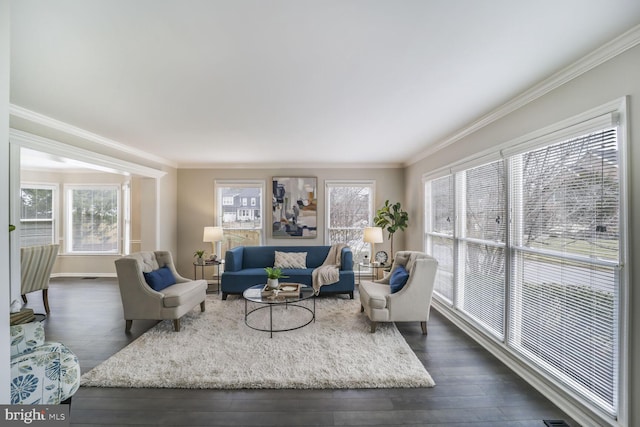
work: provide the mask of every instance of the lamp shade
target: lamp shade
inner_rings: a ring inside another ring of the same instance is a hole
[[[367,243],[383,243],[383,235],[381,227],[365,227],[364,232],[364,236],[363,240]]]
[[[204,229],[203,238],[203,242],[217,242],[223,240],[223,231],[222,227],[216,226],[205,226]]]

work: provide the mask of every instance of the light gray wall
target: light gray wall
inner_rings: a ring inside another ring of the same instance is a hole
[[[626,266],[630,271],[630,329],[630,402],[637,402],[640,397],[640,334],[640,313],[640,292],[634,290],[634,284],[638,284],[638,272],[633,269],[633,265],[640,265],[640,251],[634,247],[640,242],[640,227],[635,227],[633,219],[640,217],[640,171],[633,165],[640,165],[640,113],[640,45],[603,64],[518,110],[411,166],[406,169],[406,197],[409,212],[416,218],[424,214],[423,189],[421,178],[425,174],[489,148],[550,125],[621,97],[629,95],[630,114],[628,122],[629,135],[629,162],[630,186],[629,191],[630,225],[628,232],[630,247],[630,263]],[[411,232],[407,233],[407,246],[412,249],[423,250],[423,228],[414,222]],[[629,425],[640,425],[640,405],[633,405]]]
[[[265,180],[267,205],[264,220],[268,224],[269,216],[272,176],[317,176],[318,228],[318,237],[311,239],[271,239],[269,225],[265,225],[266,245],[324,245],[325,215],[325,194],[324,190],[325,180],[376,180],[375,209],[381,207],[385,200],[389,199],[393,202],[399,201],[404,204],[403,191],[404,173],[403,169],[395,168],[330,169],[326,168],[312,169],[178,169],[178,247],[176,259],[178,271],[186,277],[193,277],[193,252],[199,249],[210,250],[210,243],[202,243],[203,227],[216,224],[214,198],[214,181],[219,180]],[[401,250],[404,245],[404,233],[400,232],[394,236],[394,250]],[[376,250],[389,250],[389,245],[385,235],[385,243],[376,244]]]
[[[176,169],[166,167],[162,169],[168,173],[158,180],[158,197],[160,209],[158,213],[158,217],[159,221],[157,249],[162,250],[168,250],[174,253],[178,253],[178,201],[178,173]],[[142,221],[147,220],[142,217]]]

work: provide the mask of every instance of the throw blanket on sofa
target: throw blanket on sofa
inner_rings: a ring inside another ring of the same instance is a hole
[[[321,286],[338,282],[340,280],[339,273],[341,262],[342,249],[348,246],[342,243],[332,245],[325,260],[322,265],[313,270],[312,275],[312,285],[316,294],[319,294]]]

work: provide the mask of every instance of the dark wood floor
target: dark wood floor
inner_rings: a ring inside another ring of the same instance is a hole
[[[543,419],[564,419],[573,427],[578,425],[550,402],[440,315],[432,309],[428,336],[422,336],[419,324],[399,324],[401,332],[437,383],[437,387],[426,389],[319,390],[208,390],[81,388],[72,399],[71,424],[75,426],[118,426],[133,425],[156,426],[392,426],[441,426],[544,427]],[[47,340],[64,342],[78,355],[83,373],[105,360],[154,325],[154,321],[135,321],[130,335],[125,333],[118,287],[115,279],[58,279],[52,280],[49,292],[51,314],[45,322]],[[37,312],[44,312],[40,292],[30,294],[29,305]]]

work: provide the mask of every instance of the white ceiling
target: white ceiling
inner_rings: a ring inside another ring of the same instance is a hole
[[[640,23],[640,0],[415,0],[219,0],[16,0],[11,3],[11,103],[165,159],[182,167],[242,165],[406,164],[438,142],[629,29]]]

